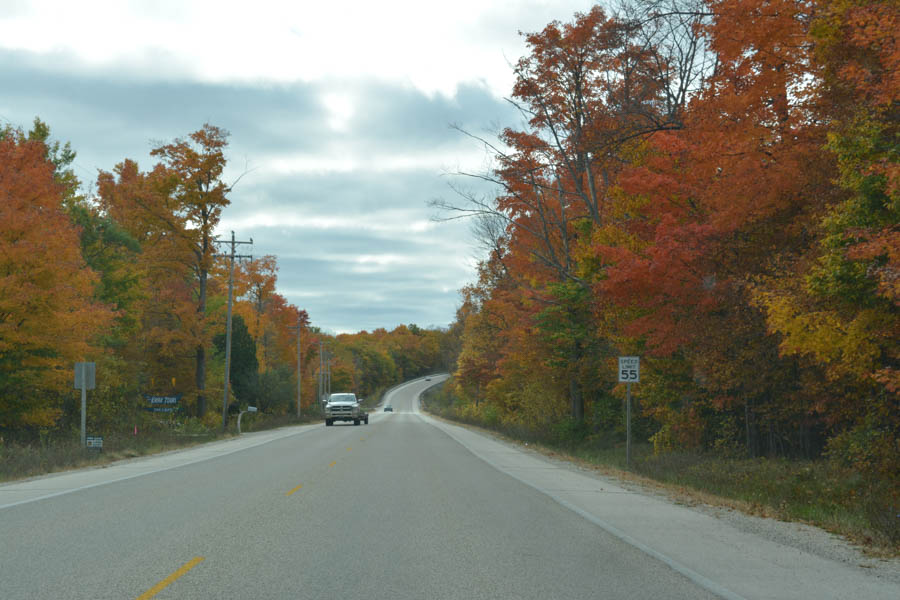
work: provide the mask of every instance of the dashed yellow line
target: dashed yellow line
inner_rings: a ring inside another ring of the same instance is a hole
[[[194,558],[163,580],[139,596],[136,600],[147,600],[153,597],[165,588],[190,570],[205,559],[199,556]]]
[[[332,467],[336,465],[336,461],[332,461],[329,465],[329,467]]]
[[[286,496],[290,496],[302,488],[302,484],[300,484],[298,485],[286,493]]]

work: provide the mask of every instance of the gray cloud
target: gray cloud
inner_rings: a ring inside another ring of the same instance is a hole
[[[167,141],[195,130],[206,121],[229,129],[244,152],[278,151],[314,151],[326,111],[316,99],[315,89],[305,84],[257,87],[177,81],[131,80],[69,68],[62,72],[55,70],[55,57],[0,49],[0,70],[3,74],[4,97],[0,106],[3,110],[2,117],[17,124],[28,124],[36,114],[49,123],[58,137],[71,140],[82,156],[94,158],[92,166],[108,169],[126,157],[146,162],[153,139]]]
[[[411,88],[399,88],[382,83],[374,83],[365,87],[360,93],[369,99],[360,115],[352,121],[354,137],[361,135],[361,139],[371,151],[378,151],[385,148],[419,150],[440,147],[456,148],[467,141],[457,133],[448,131],[449,124],[457,124],[478,132],[491,127],[493,123],[512,121],[516,113],[508,103],[492,95],[482,85],[470,84],[460,85],[452,98],[438,94],[430,98]]]
[[[241,239],[253,237],[253,255],[276,254],[279,264],[278,289],[293,303],[309,312],[314,324],[329,330],[342,331],[383,327],[390,329],[402,323],[416,323],[421,326],[446,325],[452,320],[458,301],[457,289],[472,277],[466,262],[471,253],[466,225],[461,223],[443,223],[427,233],[387,236],[351,229],[346,231],[277,227],[252,227],[241,230]]]
[[[275,254],[279,263],[279,290],[293,303],[308,310],[315,325],[331,331],[350,331],[415,323],[421,326],[449,324],[459,299],[456,290],[474,277],[469,266],[474,252],[466,222],[432,223],[427,200],[452,194],[440,169],[453,165],[436,164],[384,169],[356,168],[348,171],[308,170],[280,171],[269,168],[269,161],[300,156],[318,157],[336,146],[342,151],[363,156],[463,156],[473,151],[473,143],[447,126],[453,122],[478,133],[498,122],[508,123],[517,119],[508,105],[477,84],[461,85],[453,97],[423,94],[411,87],[375,81],[296,83],[282,85],[218,84],[111,77],[50,57],[0,49],[3,94],[0,98],[0,118],[27,128],[35,114],[50,124],[55,139],[70,141],[77,152],[78,175],[88,184],[96,177],[96,169],[109,170],[126,157],[138,160],[144,170],[150,167],[151,140],[167,141],[191,132],[207,121],[232,131],[229,157],[236,172],[241,171],[245,160],[260,169],[247,173],[232,194],[232,204],[223,215],[223,227],[235,230],[239,239],[254,238],[253,255]],[[322,95],[332,89],[344,90],[358,100],[344,131],[333,131]]]
[[[436,172],[419,169],[379,173],[360,171],[354,172],[302,173],[279,176],[256,177],[252,172],[235,187],[231,211],[237,218],[250,217],[261,212],[288,210],[293,214],[320,215],[371,215],[375,212],[397,210],[411,211],[410,215],[427,216],[426,201],[448,192],[448,184],[452,177],[442,176]]]
[[[381,82],[331,82],[252,85],[112,78],[107,74],[81,70],[61,57],[0,49],[0,71],[4,75],[0,117],[16,124],[28,124],[36,114],[49,123],[59,137],[71,140],[82,156],[91,158],[92,166],[108,169],[126,157],[146,161],[152,140],[166,141],[190,133],[206,121],[227,128],[232,134],[232,154],[257,162],[260,156],[283,153],[317,154],[329,143],[341,142],[368,154],[460,148],[468,142],[457,133],[449,131],[448,124],[457,123],[480,132],[495,122],[508,121],[516,116],[506,102],[491,95],[484,87],[473,84],[461,85],[453,98],[437,95],[430,97],[413,88]],[[346,89],[360,100],[344,132],[334,132],[328,126],[329,113],[321,97],[331,89]]]

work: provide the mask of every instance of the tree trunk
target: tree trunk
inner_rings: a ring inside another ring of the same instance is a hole
[[[196,351],[196,377],[195,377],[197,389],[197,416],[204,417],[206,409],[205,386],[205,349],[202,345],[198,345]]]
[[[199,417],[204,417],[206,410],[205,385],[205,378],[206,374],[205,365],[205,348],[202,343],[197,346],[196,355],[195,378],[197,390],[197,411]],[[201,263],[199,281],[199,295],[198,312],[199,316],[201,335],[204,328],[203,323],[205,316],[207,289],[207,280],[208,274],[206,269],[202,264],[202,258]],[[207,245],[204,240],[204,247]]]
[[[755,457],[755,452],[752,444],[751,433],[750,410],[750,402],[748,398],[745,402],[745,420],[746,442],[746,449],[748,456],[752,458]]]
[[[578,379],[578,370],[583,354],[582,344],[576,338],[572,352],[572,357],[569,383],[570,407],[571,417],[578,422],[583,422],[584,418],[584,401],[582,389]]]
[[[584,402],[581,387],[575,375],[571,375],[569,384],[570,390],[571,416],[575,421],[580,422],[584,421]]]

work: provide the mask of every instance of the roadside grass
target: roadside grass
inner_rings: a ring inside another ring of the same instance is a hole
[[[704,453],[680,453],[654,454],[649,444],[632,448],[632,469],[626,472],[624,448],[595,449],[587,442],[570,455],[592,465],[612,467],[618,474],[633,473],[663,485],[667,489],[691,496],[697,501],[733,508],[753,515],[811,524],[841,535],[868,548],[898,553],[900,548],[870,521],[871,499],[865,497],[865,485],[858,473],[825,460],[791,460],[780,458],[727,458]]]
[[[153,426],[140,429],[137,436],[131,433],[103,433],[103,451],[81,448],[79,432],[57,432],[51,436],[45,436],[38,442],[29,444],[13,442],[0,443],[0,483],[57,472],[92,466],[100,466],[120,460],[180,449],[234,436],[236,432],[236,417],[228,419],[228,432],[222,433],[220,427],[210,427],[193,419],[173,427]],[[293,415],[264,415],[248,413],[242,417],[242,432],[261,431],[284,426],[314,422],[322,419],[316,414],[305,415],[299,420]]]
[[[626,469],[624,439],[613,433],[573,436],[563,427],[550,428],[546,431],[460,417],[450,404],[444,404],[436,391],[422,403],[429,412],[452,421],[463,422],[498,434],[510,441],[527,443],[532,448],[550,456],[576,462],[610,476],[651,486],[684,503],[700,503],[731,508],[753,515],[810,524],[840,535],[861,546],[870,554],[882,556],[900,556],[900,517],[891,502],[891,490],[872,488],[857,471],[825,459],[815,460],[727,457],[701,452],[678,452],[655,454],[650,444],[636,444],[632,446],[631,469]]]
[[[299,419],[294,415],[273,415],[262,413],[245,413],[242,418],[241,431],[244,433],[268,430],[286,426],[304,424],[322,421],[322,416],[315,408],[305,408]],[[233,419],[229,419],[229,434],[233,435],[237,433],[236,426],[236,415]]]
[[[229,415],[227,432],[221,432],[221,416],[210,415],[204,420],[190,418],[178,423],[136,419],[141,423],[136,436],[133,431],[118,432],[100,431],[104,438],[102,451],[81,448],[79,432],[74,430],[45,432],[33,444],[0,439],[0,483],[62,471],[92,466],[100,466],[120,460],[181,449],[236,435],[237,415]],[[276,415],[264,413],[244,413],[240,428],[244,433],[274,429],[280,427],[323,421],[320,407],[304,407],[300,420],[294,414]],[[364,404],[370,412],[391,388],[381,387],[369,395]]]
[[[81,448],[78,431],[58,431],[42,436],[40,441],[27,444],[0,440],[0,483],[91,466],[100,466],[120,460],[186,448],[236,435],[236,414],[229,417],[227,432],[222,433],[220,427],[208,425],[213,422],[220,423],[221,416],[217,419],[207,419],[205,423],[197,419],[189,419],[177,425],[144,422],[137,436],[132,433],[103,433],[103,451]],[[319,407],[305,407],[299,420],[294,414],[274,415],[263,413],[245,413],[242,418],[241,429],[244,433],[268,430],[286,426],[318,422],[323,420]],[[365,404],[370,412],[379,403],[389,388],[379,388],[366,399]]]
[[[103,451],[81,448],[79,438],[54,440],[39,444],[25,444],[11,443],[0,446],[0,482],[4,482],[57,472],[90,466],[107,464],[119,460],[152,454],[192,446],[226,436],[213,434],[204,435],[196,434],[185,435],[153,433],[140,435],[131,439],[125,435],[104,435],[104,446]]]

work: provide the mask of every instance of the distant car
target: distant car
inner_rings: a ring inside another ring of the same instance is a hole
[[[392,405],[388,404],[386,406],[385,404],[383,411],[386,412],[393,412],[393,408]]]
[[[426,380],[427,381],[431,381],[431,377],[426,377],[425,381]]]

